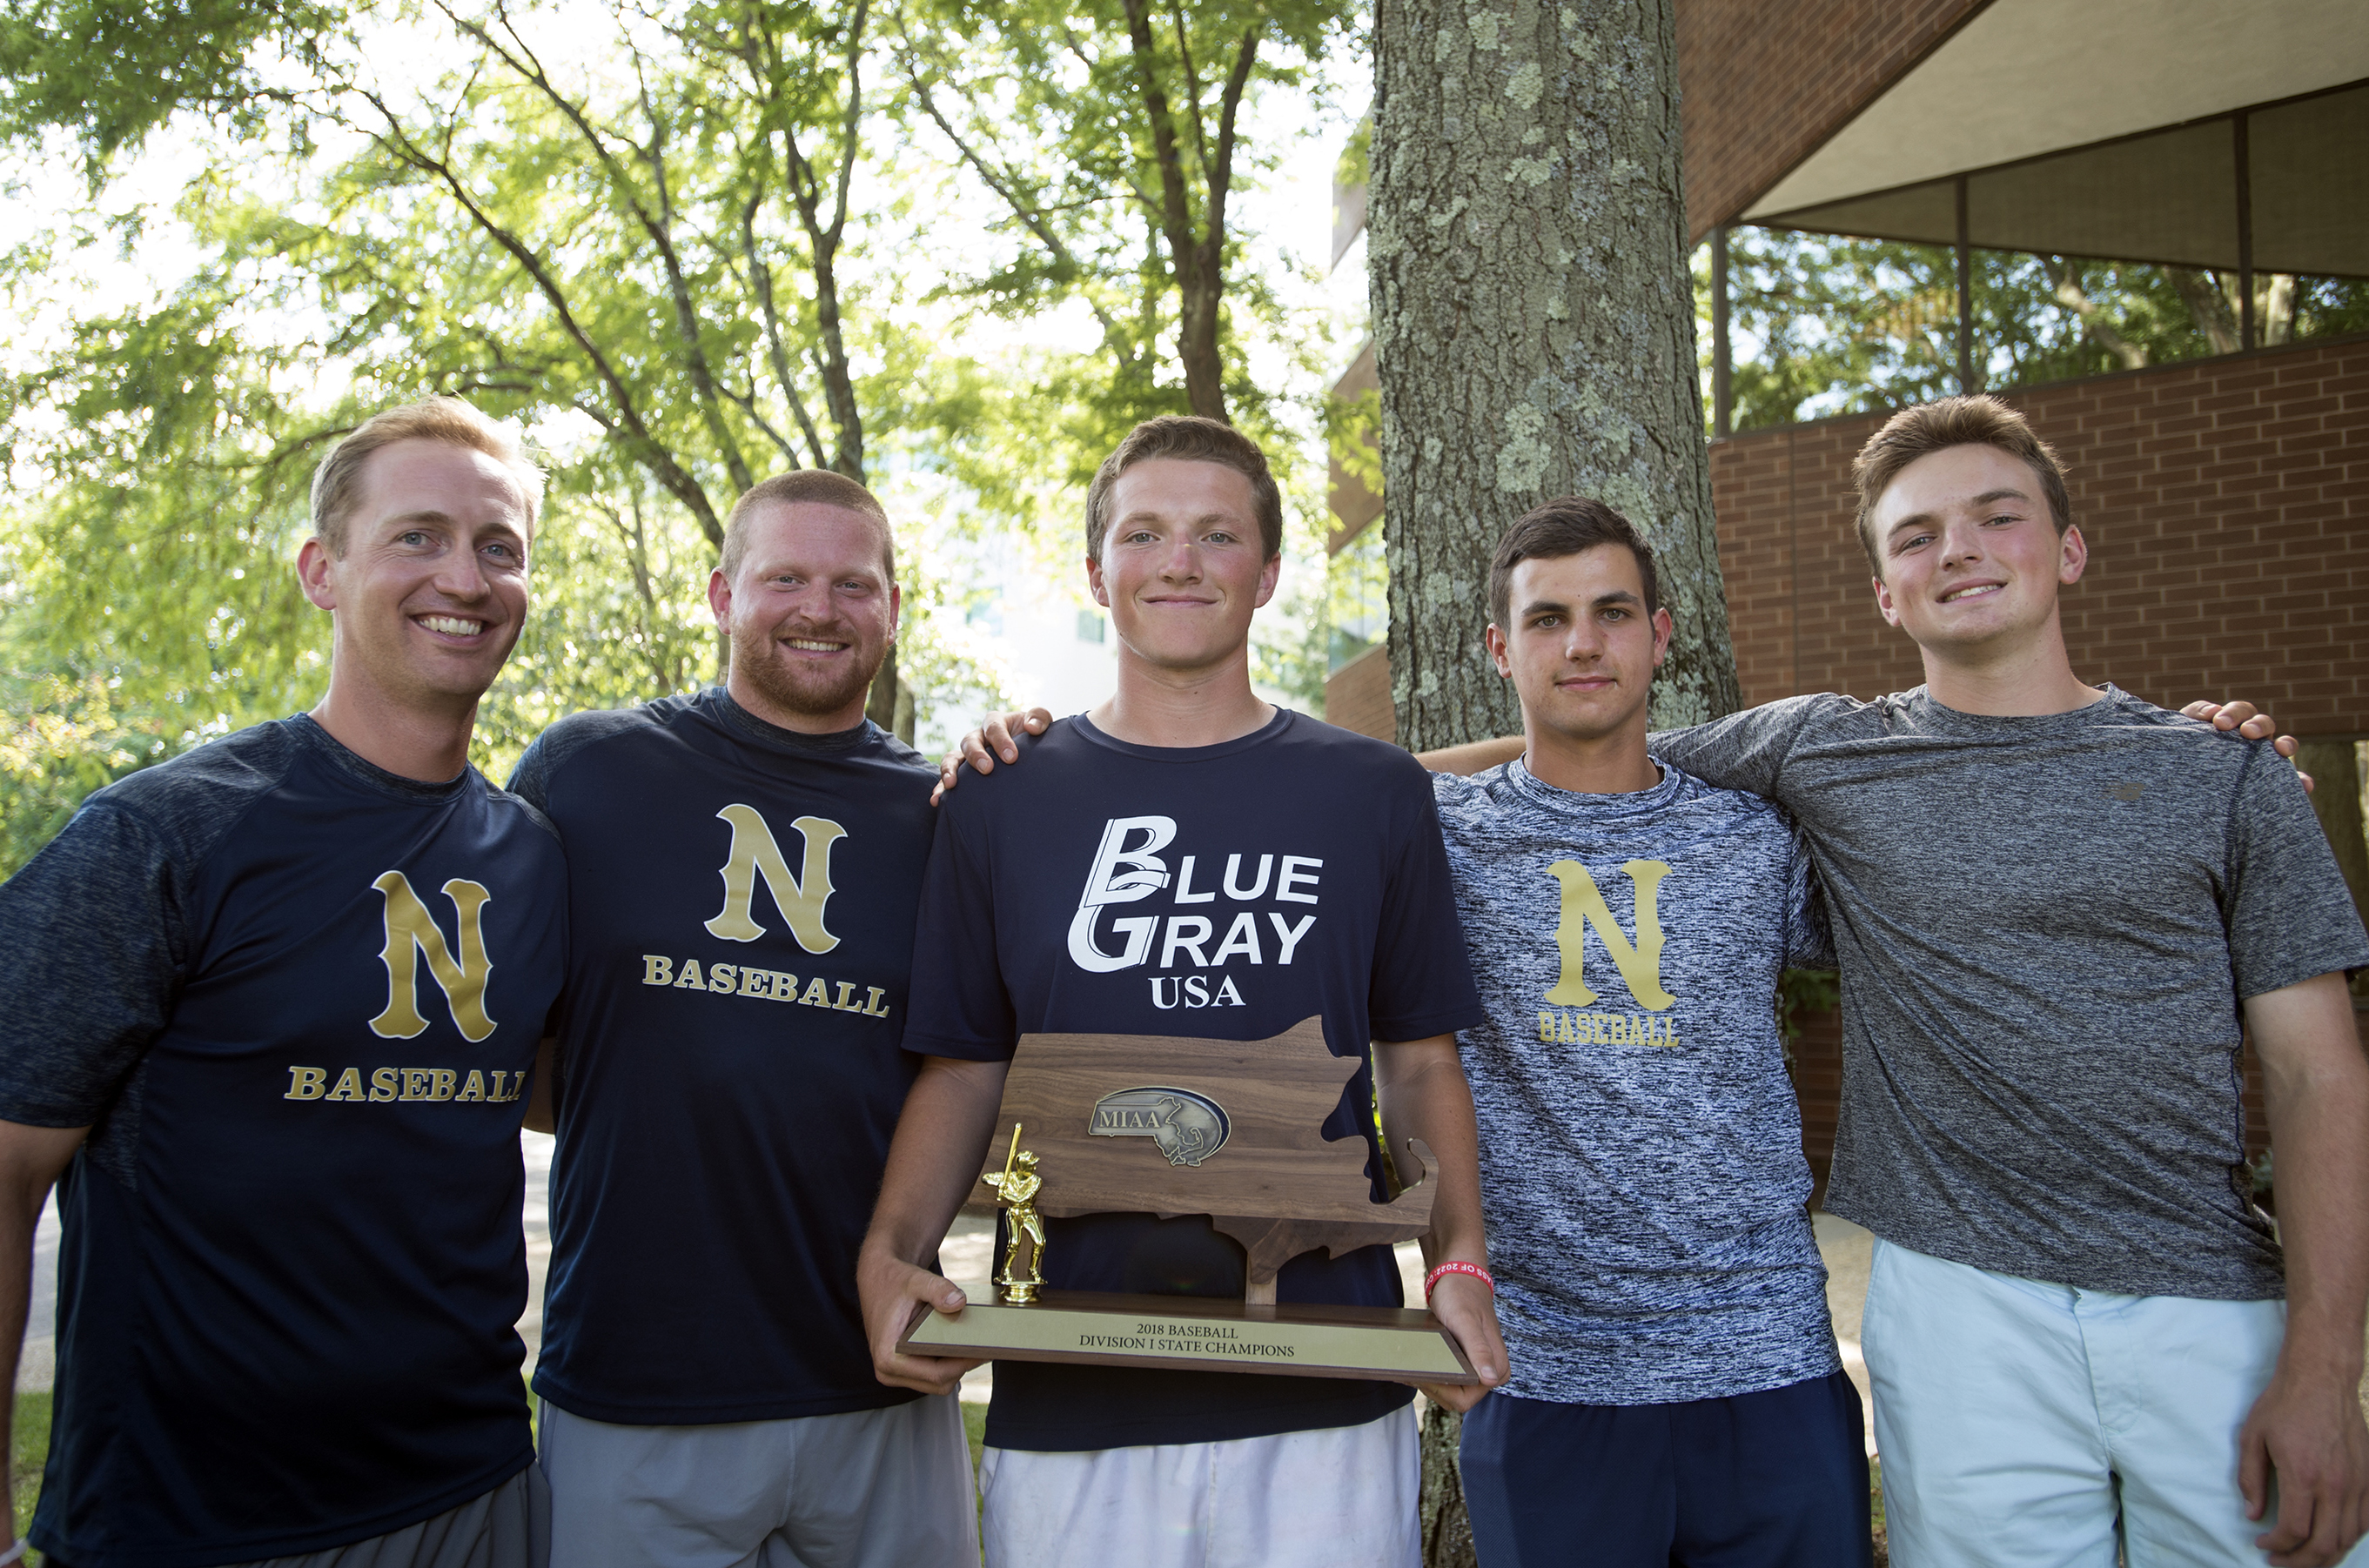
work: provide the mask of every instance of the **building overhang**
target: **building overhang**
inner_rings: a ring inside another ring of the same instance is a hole
[[[1741,221],[1811,231],[1932,243],[2031,251],[2276,271],[2369,275],[2369,6],[2357,0],[2280,0],[2276,5],[2232,5],[2225,0],[1992,0],[1745,210]],[[2249,187],[2251,258],[2243,256],[2240,174]]]

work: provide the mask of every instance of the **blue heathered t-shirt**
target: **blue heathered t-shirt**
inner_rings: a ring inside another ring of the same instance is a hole
[[[876,725],[813,737],[766,725],[716,689],[560,721],[528,749],[511,784],[555,820],[566,847],[573,956],[559,1032],[552,1256],[536,1392],[577,1415],[624,1425],[693,1425],[777,1419],[890,1406],[917,1397],[876,1379],[855,1292],[855,1263],[898,1116],[918,1063],[901,1052],[915,913],[933,829],[933,769]]]
[[[1431,1038],[1480,1021],[1426,775],[1403,750],[1283,710],[1260,731],[1214,747],[1159,748],[1119,742],[1081,716],[1056,722],[1014,768],[967,779],[945,799],[916,933],[913,1015],[903,1038],[908,1052],[972,1059],[1010,1059],[1021,1034],[1068,1031],[1259,1041],[1319,1014],[1334,1055],[1367,1057],[1370,1042]],[[1393,1383],[1004,1361],[998,1366],[985,1438],[993,1447],[1054,1451],[1209,1441],[1365,1424],[1409,1402],[1412,1390]],[[1241,1298],[1244,1253],[1203,1218],[1113,1214],[1048,1221],[1047,1282],[1058,1288]],[[1332,1259],[1320,1251],[1288,1263],[1277,1278],[1279,1301],[1392,1306],[1403,1304],[1391,1250],[1375,1245]],[[1360,1070],[1322,1127],[1327,1138],[1371,1137],[1371,1071]]]
[[[1755,795],[1716,789],[1665,765],[1657,785],[1632,793],[1583,795],[1542,784],[1518,760],[1471,778],[1434,777],[1464,933],[1489,1020],[1459,1036],[1479,1117],[1483,1204],[1514,1396],[1588,1404],[1660,1404],[1752,1393],[1827,1375],[1840,1368],[1824,1289],[1825,1275],[1805,1207],[1813,1187],[1774,1005],[1781,968],[1833,962],[1803,844],[1781,809]]]
[[[45,1127],[95,1125],[58,1189],[63,1228],[53,1436],[31,1540],[74,1568],[189,1568],[314,1552],[374,1537],[443,1513],[505,1482],[533,1459],[515,1324],[526,1300],[520,1132],[524,1089],[565,969],[565,867],[548,823],[472,771],[444,784],[421,784],[376,769],[301,715],[234,734],[102,789],[0,893],[0,1118]]]

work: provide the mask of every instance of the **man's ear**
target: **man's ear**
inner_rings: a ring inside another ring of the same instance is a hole
[[[1511,679],[1513,672],[1508,641],[1500,628],[1494,622],[1486,627],[1484,634],[1484,646],[1501,677]]]
[[[1100,563],[1095,556],[1090,555],[1085,557],[1085,564],[1090,593],[1095,603],[1106,609],[1110,608],[1110,601]]]
[[[1879,575],[1871,578],[1880,612],[1888,624],[1896,627],[1901,624],[1900,617],[1883,580]]]
[[[1665,607],[1655,611],[1653,615],[1654,641],[1654,669],[1657,670],[1663,667],[1674,633],[1674,618]]]
[[[2068,586],[2078,581],[2085,571],[2088,556],[2086,542],[2077,526],[2068,525],[2060,541],[2060,561],[2058,578],[2059,584]]]
[[[1254,601],[1254,608],[1265,607],[1271,598],[1278,582],[1282,559],[1279,552],[1266,559],[1263,567],[1259,586]]]
[[[728,636],[730,632],[731,586],[719,567],[712,570],[707,588],[707,597],[715,621],[719,630]]]
[[[333,612],[337,609],[334,576],[335,558],[318,535],[307,539],[300,549],[296,566],[302,589],[310,602],[324,610]]]

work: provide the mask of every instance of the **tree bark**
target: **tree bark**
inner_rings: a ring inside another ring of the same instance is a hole
[[[1442,0],[1379,0],[1368,243],[1387,502],[1392,681],[1400,742],[1416,750],[1517,731],[1518,704],[1482,648],[1488,564],[1497,538],[1526,509],[1567,492],[1595,496],[1629,518],[1654,546],[1677,635],[1651,701],[1656,726],[1700,722],[1739,704],[1713,527],[1682,191],[1673,0],[1518,0],[1489,12]]]

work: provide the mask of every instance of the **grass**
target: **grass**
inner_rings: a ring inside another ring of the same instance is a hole
[[[1870,1464],[1871,1519],[1875,1547],[1874,1561],[1878,1568],[1884,1568],[1889,1562],[1883,1498],[1882,1489],[1880,1461],[1871,1458]]]
[[[975,1474],[982,1453],[984,1424],[988,1406],[984,1403],[965,1402],[960,1406]]]
[[[50,1442],[52,1416],[52,1396],[48,1391],[18,1392],[15,1397],[9,1476],[15,1507],[14,1528],[19,1538],[29,1527],[38,1496]],[[33,1551],[23,1560],[29,1564],[39,1564],[42,1554]]]

